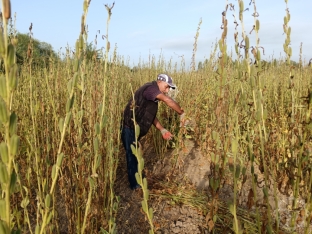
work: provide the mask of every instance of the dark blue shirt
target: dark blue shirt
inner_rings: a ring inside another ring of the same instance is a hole
[[[148,87],[144,90],[143,95],[143,97],[147,100],[153,101],[156,102],[159,100],[156,98],[161,92],[158,87],[159,86],[155,86],[153,85]]]

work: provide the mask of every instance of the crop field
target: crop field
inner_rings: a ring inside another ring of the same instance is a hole
[[[312,57],[309,62],[301,59],[297,62],[292,61],[290,15],[291,9],[285,11],[284,24],[284,58],[266,60],[262,59],[263,49],[259,44],[258,35],[261,25],[256,13],[256,1],[251,1],[250,9],[254,8],[254,27],[255,41],[249,40],[249,33],[234,33],[235,45],[227,45],[228,27],[236,27],[228,22],[227,13],[236,15],[237,30],[244,30],[244,1],[238,0],[235,7],[228,3],[222,14],[222,27],[219,38],[208,59],[196,64],[196,47],[200,24],[195,37],[191,70],[186,68],[184,60],[177,64],[151,55],[148,61],[131,68],[107,40],[106,49],[87,53],[85,25],[90,1],[83,1],[84,14],[81,20],[81,30],[75,48],[68,48],[64,59],[48,56],[42,66],[33,59],[33,41],[29,39],[28,49],[22,64],[17,63],[16,50],[19,42],[13,33],[10,0],[2,0],[2,24],[0,38],[0,155],[0,233],[145,233],[133,230],[120,221],[122,199],[116,191],[119,168],[125,157],[120,138],[120,125],[123,109],[135,90],[146,82],[154,80],[159,73],[166,72],[172,76],[179,89],[172,94],[184,109],[191,125],[180,128],[178,116],[161,102],[157,117],[175,137],[169,142],[163,141],[159,132],[153,129],[142,139],[148,143],[155,153],[154,161],[163,161],[174,150],[171,162],[179,162],[179,153],[183,152],[189,142],[193,142],[205,159],[210,162],[209,172],[206,176],[207,187],[195,193],[194,187],[171,185],[159,190],[142,177],[143,169],[149,166],[146,154],[136,147],[132,148],[140,162],[139,182],[142,186],[142,207],[140,211],[144,218],[140,226],[147,226],[147,233],[167,233],[157,220],[155,207],[152,202],[161,197],[173,202],[179,192],[180,201],[174,205],[180,206],[187,200],[188,205],[196,208],[204,218],[203,233],[312,233],[312,88]],[[109,24],[114,5],[106,5],[107,14],[106,39],[109,38]],[[226,185],[231,189],[230,200],[221,195]],[[227,51],[230,46],[236,49],[232,55]]]

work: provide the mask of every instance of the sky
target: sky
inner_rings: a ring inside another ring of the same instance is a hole
[[[93,44],[98,49],[104,49],[106,41],[102,37],[108,29],[108,39],[112,48],[117,47],[117,54],[131,67],[139,64],[148,62],[150,57],[154,56],[157,61],[161,56],[166,62],[180,63],[184,59],[186,68],[190,66],[192,60],[193,46],[198,26],[201,20],[195,58],[196,64],[208,58],[213,50],[215,43],[221,38],[222,13],[225,9],[226,4],[233,3],[235,11],[228,10],[226,16],[228,20],[228,30],[227,41],[228,53],[233,52],[235,59],[234,38],[235,27],[233,14],[238,21],[238,5],[237,0],[228,1],[214,0],[118,0],[113,1],[103,0],[91,0],[87,17],[88,42]],[[28,33],[30,24],[33,24],[32,30],[34,38],[50,44],[57,53],[64,53],[66,47],[73,49],[80,32],[81,17],[83,12],[83,0],[32,0],[28,1],[20,0],[11,0],[12,14],[16,13],[15,27],[19,33]],[[260,23],[259,38],[259,45],[264,48],[263,59],[284,58],[283,46],[286,36],[283,31],[284,16],[288,7],[291,16],[289,24],[291,31],[292,60],[299,61],[301,42],[302,44],[302,60],[307,63],[312,57],[312,0],[289,0],[286,6],[285,0],[255,0]],[[244,6],[249,9],[244,12],[244,28],[250,39],[250,46],[256,46],[255,33],[249,34],[254,24],[254,8],[253,4],[249,5],[250,0],[244,0]],[[111,19],[107,29],[107,19],[108,15],[105,5],[111,6],[114,2]],[[241,41],[242,25],[238,22],[239,37]],[[110,49],[111,56],[114,49]]]

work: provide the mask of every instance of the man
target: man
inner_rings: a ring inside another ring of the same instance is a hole
[[[134,95],[134,102],[131,97],[124,111],[123,116],[122,130],[121,137],[126,153],[128,175],[128,179],[130,184],[130,188],[134,190],[141,187],[137,183],[135,175],[138,170],[138,164],[136,156],[132,153],[131,146],[135,141],[135,137],[133,113],[133,108],[135,105],[135,120],[140,128],[140,133],[138,139],[139,140],[145,135],[146,135],[152,124],[161,132],[163,139],[170,140],[173,136],[170,132],[163,127],[156,116],[158,108],[158,101],[162,101],[172,109],[176,111],[180,116],[180,120],[182,123],[185,115],[181,107],[171,98],[167,94],[170,89],[175,89],[176,87],[173,83],[172,78],[166,74],[159,74],[157,77],[157,81],[153,81],[145,84],[136,91]]]

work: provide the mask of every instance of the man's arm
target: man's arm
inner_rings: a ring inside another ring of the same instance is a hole
[[[172,109],[176,111],[179,115],[181,115],[185,112],[183,110],[178,103],[177,103],[171,98],[167,96],[162,93],[161,93],[156,96],[157,99],[162,101],[168,106]]]
[[[164,129],[164,128],[161,124],[157,118],[156,116],[153,123],[153,125],[160,131]]]

